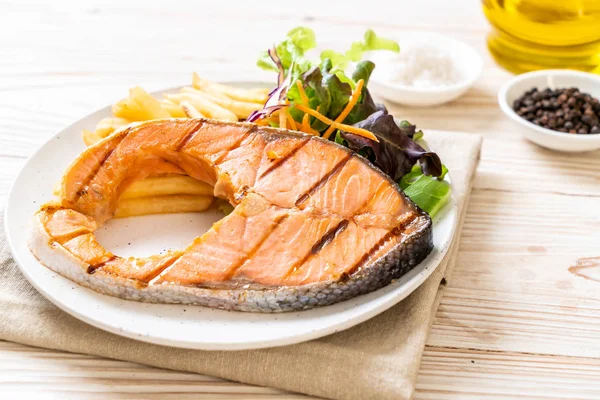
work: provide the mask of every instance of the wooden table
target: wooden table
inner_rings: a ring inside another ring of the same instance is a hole
[[[341,47],[370,27],[385,35],[414,30],[437,31],[472,44],[485,58],[485,72],[475,87],[460,100],[437,108],[392,108],[398,115],[426,128],[474,132],[485,136],[482,159],[469,205],[457,263],[428,340],[417,384],[416,399],[549,398],[600,399],[600,283],[575,276],[568,271],[580,258],[600,256],[600,152],[571,155],[546,151],[522,139],[514,125],[501,114],[496,102],[497,90],[511,75],[496,66],[485,49],[485,37],[489,29],[476,0],[348,1],[338,5],[323,1],[275,2],[270,5],[244,1],[210,2],[129,2],[113,0],[79,3],[14,1],[0,3],[0,202],[4,201],[10,184],[28,156],[47,139],[73,121],[124,96],[129,87],[139,84],[150,90],[188,83],[193,69],[212,79],[273,79],[254,66],[255,55],[295,25],[306,24],[314,28],[323,46]],[[196,398],[299,398],[303,396],[195,375],[154,369],[135,364],[40,349],[0,341],[0,397],[15,392],[55,394],[59,397],[172,399]]]

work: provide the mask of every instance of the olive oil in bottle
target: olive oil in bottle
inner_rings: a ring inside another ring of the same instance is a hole
[[[600,73],[600,0],[482,0],[484,12],[494,29],[488,38],[488,48],[498,63],[509,70],[518,73],[540,69],[557,68],[567,68]]]

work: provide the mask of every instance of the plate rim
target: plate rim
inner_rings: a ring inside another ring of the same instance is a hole
[[[256,340],[248,342],[215,342],[175,339],[146,335],[128,331],[99,319],[95,319],[90,315],[84,314],[71,307],[69,303],[62,301],[50,291],[46,289],[33,273],[26,267],[17,250],[9,226],[12,219],[9,214],[18,182],[33,159],[56,137],[66,133],[82,120],[112,107],[108,105],[79,118],[50,137],[29,156],[12,183],[7,198],[4,214],[4,228],[10,252],[20,271],[34,288],[55,306],[81,321],[104,331],[132,339],[155,344],[188,349],[209,350],[247,350],[282,346],[305,342],[345,330],[364,322],[389,309],[403,300],[411,294],[427,280],[439,266],[452,246],[458,226],[458,203],[452,190],[451,200],[445,207],[441,218],[450,218],[451,230],[439,252],[431,255],[436,257],[430,268],[425,268],[412,279],[397,288],[398,292],[385,302],[339,323],[318,327],[302,334],[290,334],[283,336],[276,340]],[[236,86],[267,85],[264,81],[219,81]],[[150,92],[154,95],[176,90],[187,85],[181,85]],[[51,271],[59,278],[72,282],[58,273]],[[452,184],[451,174],[448,174],[448,181]],[[43,268],[47,268],[38,259],[38,262]],[[131,300],[117,299],[126,303]],[[375,293],[385,288],[379,288]],[[104,294],[100,296],[113,297]],[[435,224],[436,218],[432,218]],[[189,306],[181,304],[182,307]]]

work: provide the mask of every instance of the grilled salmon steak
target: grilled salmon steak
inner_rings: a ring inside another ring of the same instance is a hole
[[[31,250],[43,264],[67,278],[101,293],[137,301],[195,304],[230,310],[269,312],[300,310],[336,303],[383,287],[404,274],[424,259],[432,248],[432,224],[429,216],[412,203],[392,180],[360,156],[330,141],[301,133],[243,123],[233,123],[202,119],[172,119],[147,122],[118,132],[87,149],[70,165],[63,177],[59,199],[41,207],[37,213],[29,245]],[[134,181],[160,173],[185,174],[214,186],[214,195],[227,199],[236,208],[183,250],[141,258],[124,258],[107,251],[95,238],[94,231],[114,214],[120,194]]]

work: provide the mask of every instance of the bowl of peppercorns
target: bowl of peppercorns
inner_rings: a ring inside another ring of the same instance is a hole
[[[526,138],[541,146],[555,150],[569,152],[579,152],[600,149],[600,76],[584,72],[568,70],[545,70],[527,73],[517,76],[505,84],[499,92],[498,99],[502,111],[521,127],[521,131]]]

